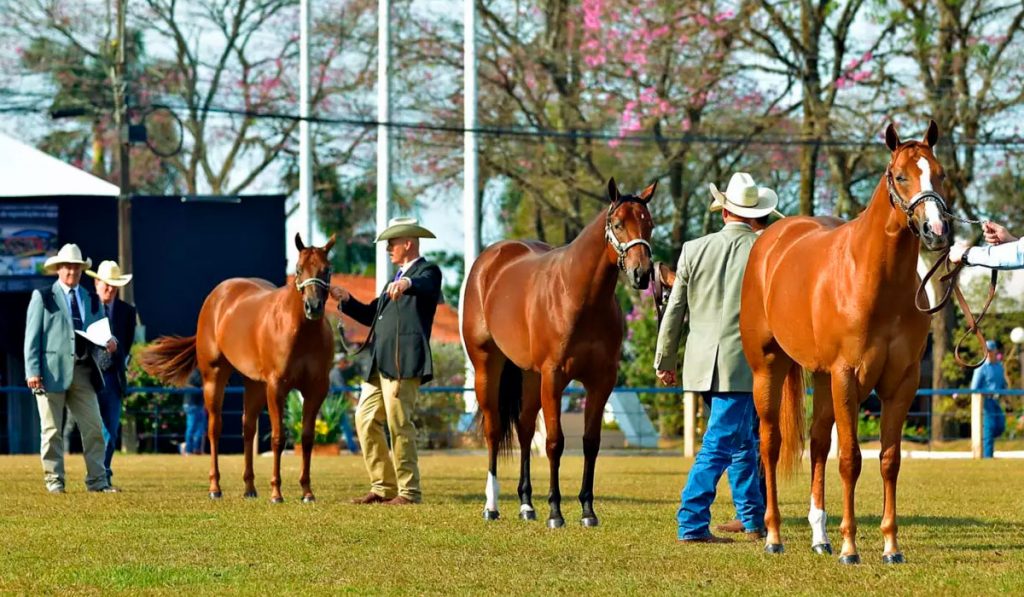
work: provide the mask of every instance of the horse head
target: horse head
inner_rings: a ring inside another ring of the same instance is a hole
[[[649,243],[653,228],[652,218],[648,209],[648,204],[654,194],[657,185],[656,181],[643,190],[639,195],[620,195],[615,181],[612,177],[607,185],[610,204],[607,214],[605,230],[609,259],[627,274],[634,288],[640,290],[648,288],[652,273],[652,251]]]
[[[330,288],[330,279],[332,271],[328,253],[335,243],[336,236],[332,234],[324,247],[306,246],[302,242],[300,233],[295,234],[295,243],[299,253],[295,278],[296,287],[303,299],[305,317],[309,320],[318,320],[322,318],[325,309]]]
[[[889,198],[893,205],[905,215],[907,227],[920,238],[925,248],[934,251],[948,249],[953,238],[951,214],[946,202],[945,172],[935,157],[932,149],[938,139],[938,127],[932,120],[922,141],[901,142],[893,124],[889,124],[885,133],[886,144],[892,153],[891,159],[886,171]]]

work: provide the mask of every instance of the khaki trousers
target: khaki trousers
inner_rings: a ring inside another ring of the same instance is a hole
[[[416,428],[412,421],[420,381],[416,379],[394,380],[381,376],[374,366],[368,381],[362,385],[360,397],[355,413],[355,420],[361,448],[371,483],[371,492],[388,499],[399,495],[416,502],[422,501],[416,445]],[[389,456],[384,429],[385,421],[390,432],[392,445],[393,459]]]
[[[104,465],[105,443],[98,400],[90,378],[90,367],[85,364],[75,364],[72,385],[64,392],[48,392],[43,396],[36,396],[41,421],[41,441],[40,450],[45,483],[48,490],[63,489],[65,484],[63,432],[63,410],[65,405],[78,424],[81,433],[86,469],[85,485],[90,489],[99,490],[107,486],[106,470]]]

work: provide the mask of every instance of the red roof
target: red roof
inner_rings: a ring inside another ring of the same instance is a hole
[[[436,313],[432,328],[431,341],[456,344],[461,342],[458,326],[458,313],[453,307],[447,304],[439,304]],[[369,276],[336,273],[332,275],[331,282],[332,286],[341,286],[351,293],[353,297],[364,303],[368,303],[378,296],[375,279]],[[367,337],[368,327],[357,322],[347,315],[342,315],[346,332],[345,336],[347,341],[352,342],[364,343]],[[333,299],[329,299],[326,312],[329,319],[336,320],[339,315],[338,304]],[[294,279],[293,275],[288,275],[287,284],[294,285]]]

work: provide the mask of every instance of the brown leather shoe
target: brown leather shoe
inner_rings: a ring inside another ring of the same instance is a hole
[[[725,537],[720,537],[710,534],[708,536],[692,539],[678,539],[677,542],[689,544],[693,543],[724,544],[734,543],[733,539]]]
[[[724,524],[716,525],[715,530],[724,533],[744,533],[745,529],[741,521],[737,519]]]
[[[389,502],[388,499],[373,492],[369,492],[364,496],[352,499],[350,503],[363,505]]]
[[[398,496],[390,500],[384,502],[385,505],[398,506],[413,505],[417,503],[410,499],[403,496]]]

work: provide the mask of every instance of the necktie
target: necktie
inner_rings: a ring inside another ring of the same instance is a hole
[[[84,328],[79,308],[76,289],[72,289],[70,293],[70,305],[73,327],[76,330],[83,330]]]
[[[393,282],[397,282],[402,276],[403,272],[400,268],[396,273],[393,279]]]

